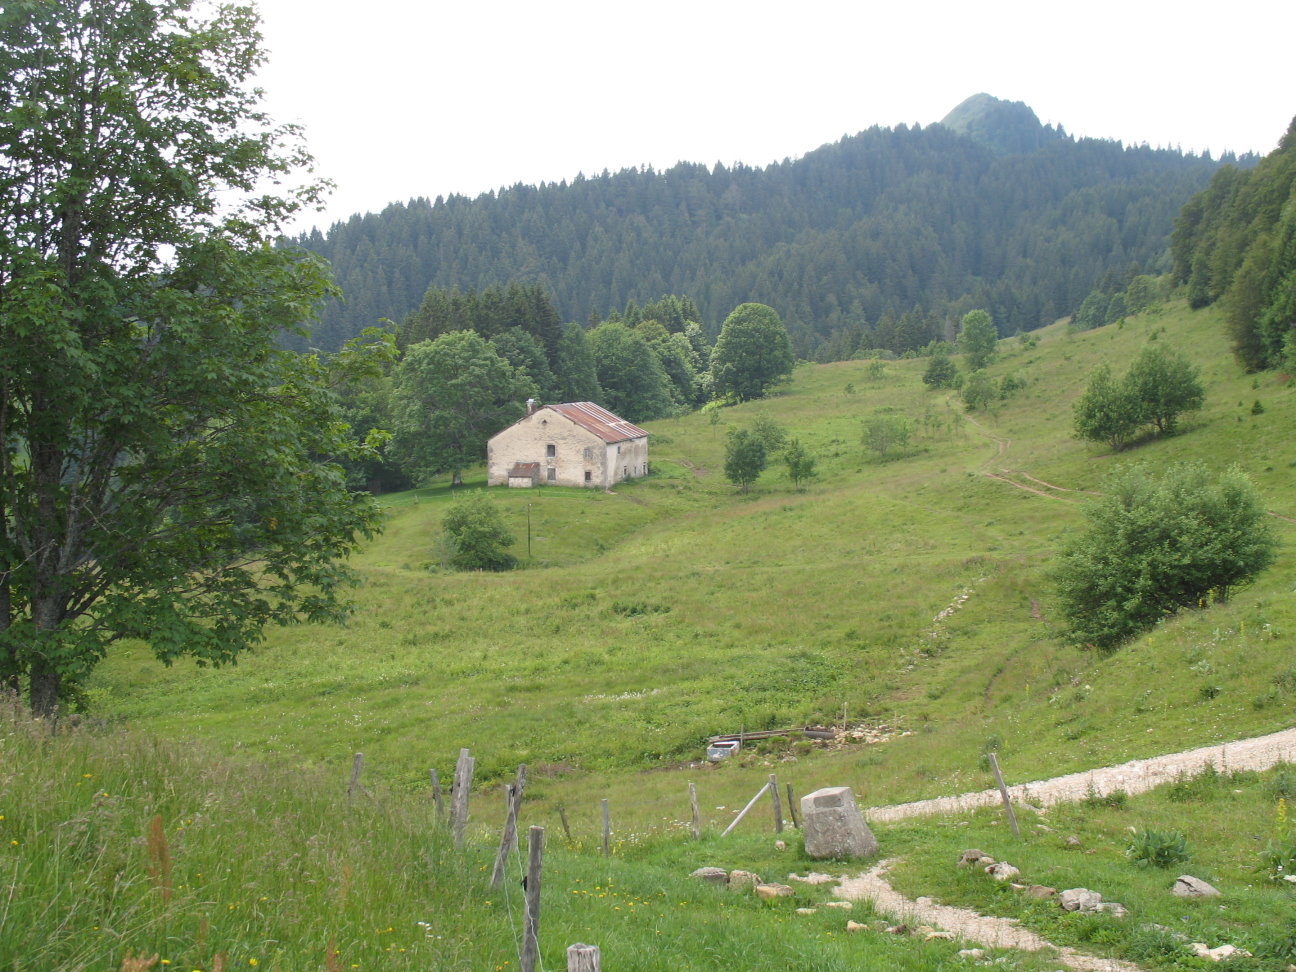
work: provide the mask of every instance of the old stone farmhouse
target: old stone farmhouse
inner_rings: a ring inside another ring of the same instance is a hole
[[[488,485],[531,486],[540,484],[608,488],[615,483],[645,475],[648,471],[648,433],[592,402],[579,402],[541,406],[531,399],[527,404],[528,415],[488,440]]]

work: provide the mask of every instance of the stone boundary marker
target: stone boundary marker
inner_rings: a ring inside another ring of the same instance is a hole
[[[1183,774],[1192,775],[1212,765],[1221,772],[1240,770],[1263,770],[1285,761],[1296,763],[1296,729],[1289,729],[1263,736],[1185,751],[1008,787],[1010,795],[1018,802],[1045,806],[1056,803],[1079,800],[1092,793],[1102,796],[1118,791],[1141,793],[1173,780]],[[915,816],[954,813],[974,808],[1000,804],[1001,798],[997,788],[869,809],[864,812],[870,822],[891,821]]]

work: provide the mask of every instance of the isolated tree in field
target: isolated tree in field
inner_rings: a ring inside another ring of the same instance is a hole
[[[783,448],[782,457],[795,489],[800,490],[803,483],[813,479],[816,475],[816,458],[806,450],[799,440],[791,439]]]
[[[971,310],[963,317],[957,340],[958,350],[966,355],[969,368],[974,371],[984,368],[996,357],[998,334],[990,314],[984,310]]]
[[[1140,404],[1131,394],[1126,384],[1115,380],[1108,365],[1104,363],[1098,366],[1090,375],[1085,391],[1074,408],[1074,430],[1077,437],[1088,440],[1107,443],[1114,450],[1121,449],[1143,421]]]
[[[187,655],[204,664],[227,663],[260,639],[265,624],[336,618],[345,613],[340,594],[352,576],[339,563],[379,521],[372,499],[346,491],[343,470],[328,457],[362,458],[370,449],[352,441],[329,385],[328,363],[282,350],[281,337],[300,329],[331,289],[324,267],[299,251],[273,246],[282,222],[315,197],[314,188],[239,203],[258,184],[291,176],[308,162],[292,129],[274,129],[260,112],[252,78],[263,58],[251,8],[139,0],[44,0],[6,4],[0,12],[0,680],[10,688],[26,687],[37,714],[52,714],[65,692],[86,677],[116,638],[141,638],[166,663]]]
[[[999,398],[1000,393],[993,381],[985,371],[978,370],[971,373],[964,382],[960,390],[960,395],[968,410],[975,411],[984,409]]]
[[[954,363],[947,355],[939,353],[932,356],[922,378],[923,382],[933,388],[945,388],[950,387],[955,383],[957,376],[957,368]]]
[[[1152,423],[1160,434],[1172,434],[1176,429],[1179,415],[1200,409],[1204,401],[1204,390],[1199,377],[1199,369],[1178,352],[1160,345],[1148,345],[1138,354],[1124,380],[1128,393],[1139,405],[1141,419]]]
[[[767,466],[767,450],[761,438],[751,430],[741,429],[730,429],[727,439],[724,469],[726,478],[729,482],[739,486],[744,493],[748,492],[750,486]]]
[[[777,312],[765,304],[745,303],[738,306],[725,320],[710,357],[714,395],[718,397],[731,396],[739,402],[762,397],[771,386],[792,373],[794,361],[791,345],[786,329]]]
[[[449,471],[454,485],[460,485],[462,468],[484,461],[487,439],[524,415],[526,400],[539,394],[533,381],[496,353],[492,345],[473,331],[456,331],[410,346],[395,373],[391,401],[394,443],[410,475],[422,481]]]
[[[863,441],[866,447],[876,454],[878,458],[884,461],[898,449],[903,449],[910,439],[912,431],[911,425],[905,416],[892,413],[882,413],[873,416],[865,421],[863,433]]]
[[[1199,464],[1178,464],[1166,468],[1157,476],[1144,464],[1122,470],[1105,481],[1103,498],[1087,508],[1088,528],[1065,544],[1054,576],[1071,638],[1075,643],[1110,649],[1178,610],[1197,606],[1210,596],[1223,601],[1233,588],[1251,579],[1273,561],[1276,541],[1250,480],[1235,468],[1215,477]]]
[[[478,490],[459,498],[448,510],[443,520],[443,530],[450,552],[449,563],[458,570],[483,570],[498,571],[509,570],[516,566],[516,558],[507,551],[517,540],[505,524],[503,514],[484,492]]]
[[[767,414],[760,414],[752,425],[752,432],[761,440],[765,447],[768,455],[778,454],[783,448],[787,440],[787,430]]]

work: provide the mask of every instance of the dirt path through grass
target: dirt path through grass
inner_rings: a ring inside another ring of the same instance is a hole
[[[1296,729],[1288,729],[1267,735],[1080,772],[1045,780],[1013,785],[1008,790],[1015,801],[1043,806],[1059,802],[1080,800],[1091,793],[1103,796],[1119,790],[1132,794],[1146,791],[1184,774],[1192,775],[1210,765],[1223,772],[1238,770],[1264,770],[1284,761],[1296,763]],[[997,805],[1001,800],[996,788],[870,809],[865,813],[871,822],[888,821],[917,816],[960,812],[977,807]]]
[[[955,934],[958,938],[996,948],[1010,948],[1032,951],[1048,948],[1056,948],[1061,963],[1079,972],[1141,972],[1139,966],[1113,959],[1101,958],[1066,947],[1054,945],[1012,919],[982,915],[967,909],[937,904],[928,898],[909,899],[894,890],[883,876],[894,861],[884,860],[865,873],[853,878],[844,878],[834,892],[836,896],[849,900],[867,900],[879,911],[911,927],[926,924]]]

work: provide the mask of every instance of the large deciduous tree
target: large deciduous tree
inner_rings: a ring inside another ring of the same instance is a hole
[[[788,333],[777,312],[765,304],[745,303],[738,306],[725,320],[710,357],[714,393],[718,397],[731,396],[739,402],[762,397],[771,386],[792,373],[794,358]]]
[[[1104,496],[1087,510],[1088,528],[1065,544],[1056,572],[1059,594],[1071,637],[1075,642],[1109,650],[1179,609],[1195,607],[1212,595],[1219,600],[1273,562],[1276,542],[1254,488],[1245,475],[1235,468],[1215,477],[1198,463],[1168,466],[1158,477],[1142,465],[1119,471],[1105,482]]]
[[[396,371],[391,398],[394,449],[409,474],[420,481],[449,471],[454,485],[460,485],[462,468],[484,461],[487,439],[524,415],[526,400],[539,394],[533,379],[501,357],[490,343],[473,331],[457,331],[409,347]]]
[[[967,356],[969,368],[974,371],[985,368],[995,357],[997,350],[998,333],[990,314],[984,310],[978,309],[970,311],[963,317],[957,340],[957,348]]]
[[[358,456],[329,387],[327,363],[283,351],[278,338],[301,325],[331,288],[322,265],[299,251],[272,246],[281,221],[311,200],[313,187],[257,197],[258,186],[290,177],[309,162],[293,129],[275,129],[261,112],[250,81],[263,59],[253,11],[233,4],[193,13],[183,0],[41,0],[0,6],[0,676],[11,689],[28,688],[34,711],[49,715],[118,638],[143,638],[166,663],[188,654],[202,663],[227,663],[259,639],[267,623],[339,617],[348,573],[339,562],[378,521],[372,499],[346,491],[342,470],[327,457]]]

